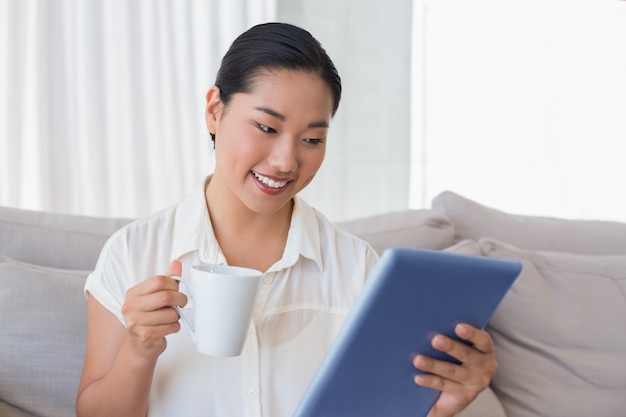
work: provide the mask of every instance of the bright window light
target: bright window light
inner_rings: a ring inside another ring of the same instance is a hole
[[[414,10],[412,165],[411,205],[422,206],[443,190],[450,190],[487,205],[514,213],[577,218],[591,218],[626,221],[626,198],[622,191],[626,182],[626,45],[626,2],[615,0],[553,0],[509,1],[416,0]]]

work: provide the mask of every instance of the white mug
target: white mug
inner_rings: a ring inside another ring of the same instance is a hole
[[[182,309],[175,306],[184,325],[190,332],[197,349],[201,353],[214,356],[237,356],[241,354],[251,322],[253,310],[260,281],[263,272],[251,269],[224,265],[200,264],[191,267],[191,282],[179,277],[171,277],[187,285],[194,308],[194,318],[193,323],[185,316]]]

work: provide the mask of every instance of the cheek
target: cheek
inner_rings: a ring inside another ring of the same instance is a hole
[[[316,149],[312,152],[308,152],[303,159],[301,159],[302,168],[306,170],[309,175],[314,175],[320,168],[324,160],[325,156],[325,147],[320,147],[320,149]]]
[[[234,164],[238,162],[249,162],[249,158],[257,158],[264,152],[261,145],[263,142],[258,140],[254,132],[251,132],[245,129],[240,129],[238,130],[231,130],[227,131],[217,139],[216,153],[221,150],[220,156],[226,157],[230,161],[229,163]]]
[[[325,154],[325,150],[319,151],[321,152],[316,152],[315,156],[311,156],[307,159],[306,166],[301,166],[301,179],[304,180],[299,188],[301,190],[307,187],[312,181],[319,170],[323,162]]]

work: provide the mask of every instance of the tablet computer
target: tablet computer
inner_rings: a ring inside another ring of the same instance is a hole
[[[467,323],[483,329],[521,270],[520,262],[450,252],[394,247],[385,250],[372,271],[365,286],[299,403],[293,417],[349,417],[353,416],[416,417],[426,416],[438,398],[440,391],[415,385],[414,378],[419,371],[412,364],[413,358],[420,353],[435,358],[458,362],[451,357],[430,347],[431,339],[435,334],[443,334],[458,340],[454,333],[454,326],[459,323]]]

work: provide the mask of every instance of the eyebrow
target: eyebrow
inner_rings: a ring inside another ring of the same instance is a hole
[[[256,107],[255,110],[265,113],[281,121],[285,121],[286,117],[282,114],[270,108],[264,107]],[[327,121],[321,120],[319,121],[313,122],[308,125],[308,128],[328,128],[329,124]]]

